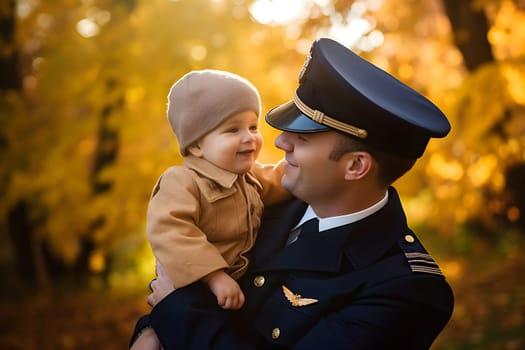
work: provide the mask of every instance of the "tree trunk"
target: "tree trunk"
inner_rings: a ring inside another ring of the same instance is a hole
[[[490,44],[487,37],[489,26],[488,21],[483,11],[474,7],[473,1],[443,0],[444,8],[450,21],[454,37],[455,44],[463,55],[466,68],[471,72],[484,63],[490,62],[494,60]]]
[[[22,81],[19,66],[19,57],[18,48],[15,41],[15,32],[16,0],[7,0],[7,5],[2,6],[0,9],[0,86],[0,92],[13,89],[18,90],[22,88]],[[8,9],[7,13],[3,13],[2,9]]]
[[[24,202],[20,202],[9,211],[7,221],[8,221],[7,226],[14,254],[15,266],[18,281],[31,287],[37,286],[37,276],[35,256],[33,248],[35,245],[33,241],[34,237],[32,223],[28,220],[29,212],[28,205]]]
[[[9,237],[15,269],[17,282],[33,287],[39,285],[39,273],[37,266],[35,251],[36,242],[34,240],[34,225],[30,218],[31,203],[21,200],[8,209],[6,221],[7,235]],[[16,19],[16,0],[8,0],[6,6],[0,7],[0,96],[7,91],[22,91],[22,75],[19,63],[19,53],[18,46],[15,39]],[[5,136],[5,130],[0,130],[0,152],[9,152],[9,145]],[[10,174],[7,172],[0,189],[1,193],[4,193],[9,182],[9,178]],[[6,121],[1,121],[0,126],[5,125]],[[3,115],[2,118],[9,118],[9,115]]]

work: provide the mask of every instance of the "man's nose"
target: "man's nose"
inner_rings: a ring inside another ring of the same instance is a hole
[[[291,133],[284,131],[275,139],[274,143],[276,147],[286,152],[289,152],[293,150],[293,145],[291,141]]]

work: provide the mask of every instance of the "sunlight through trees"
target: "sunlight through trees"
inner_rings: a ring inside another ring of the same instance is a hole
[[[425,155],[407,177],[397,183],[412,225],[422,229],[450,278],[460,288],[457,330],[472,326],[475,302],[467,298],[460,286],[482,285],[499,274],[510,281],[511,270],[502,270],[504,266],[521,266],[525,219],[525,7],[522,1],[500,0],[465,1],[443,0],[406,1],[402,0],[87,0],[79,1],[7,0],[0,5],[0,168],[0,267],[9,280],[44,289],[61,280],[99,288],[141,288],[151,275],[153,261],[144,236],[146,206],[154,181],[167,166],[180,163],[176,142],[166,121],[166,95],[171,84],[190,70],[208,68],[228,70],[250,79],[262,94],[263,112],[292,98],[301,66],[313,39],[326,36],[334,38],[418,90],[440,106],[451,120],[453,132],[445,139],[432,141]],[[261,162],[276,162],[283,154],[272,146],[278,132],[263,123],[260,127],[266,138]],[[517,281],[512,294],[498,305],[498,311],[523,310],[525,285]],[[498,333],[502,338],[525,327],[523,320]],[[477,339],[461,341],[471,344],[484,339],[485,325]]]

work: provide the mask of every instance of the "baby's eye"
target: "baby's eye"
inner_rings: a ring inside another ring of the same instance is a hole
[[[226,132],[229,133],[235,133],[239,131],[239,129],[235,127],[234,127],[227,129]]]
[[[253,131],[258,130],[258,125],[254,125],[250,127],[250,130],[255,130]]]

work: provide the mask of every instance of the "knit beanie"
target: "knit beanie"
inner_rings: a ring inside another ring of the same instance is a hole
[[[248,110],[253,110],[259,117],[260,113],[260,98],[256,89],[249,81],[235,74],[223,71],[206,69],[187,73],[172,86],[169,93],[167,115],[170,125],[178,140],[180,153],[185,157],[188,153],[186,148],[214,129],[223,121],[234,114]]]

